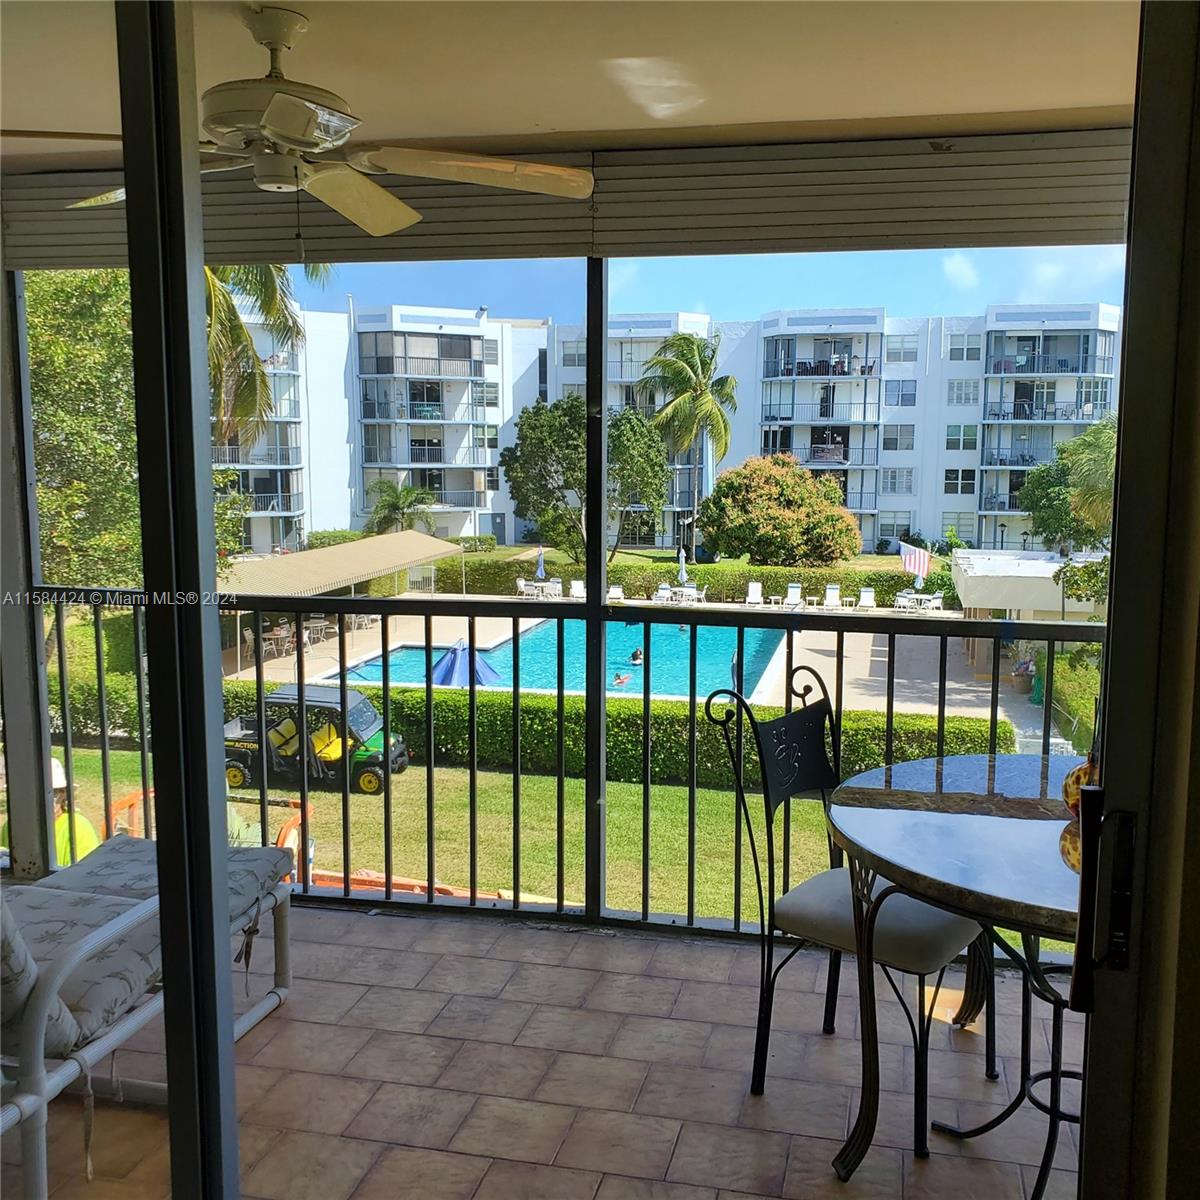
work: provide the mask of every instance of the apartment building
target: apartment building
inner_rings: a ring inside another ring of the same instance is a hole
[[[696,488],[703,499],[720,472],[757,455],[786,451],[811,470],[836,479],[869,549],[920,533],[932,542],[954,530],[966,543],[982,548],[1020,548],[1030,542],[1029,521],[1017,498],[1029,470],[1054,458],[1056,446],[1104,417],[1115,406],[1120,309],[1109,305],[992,305],[981,316],[889,317],[883,308],[772,311],[751,322],[719,322],[695,312],[615,314],[608,320],[607,401],[610,412],[633,406],[652,416],[665,400],[638,390],[648,358],[675,331],[720,338],[718,369],[739,381],[730,450],[719,464],[705,444],[672,458],[668,502],[662,513],[636,512],[626,526],[627,545],[669,547],[685,541]],[[491,317],[485,306],[475,310],[405,306],[357,309],[351,300],[349,314],[305,313],[306,341],[298,353],[282,352],[257,331],[278,404],[266,435],[252,448],[214,446],[214,463],[236,466],[255,506],[247,525],[247,548],[257,553],[297,548],[308,530],[362,527],[372,506],[372,486],[379,478],[421,487],[433,494],[435,532],[442,536],[493,534],[501,544],[522,539],[527,524],[516,517],[499,468],[499,453],[515,439],[515,417],[532,402],[586,392],[586,352],[583,326]]]

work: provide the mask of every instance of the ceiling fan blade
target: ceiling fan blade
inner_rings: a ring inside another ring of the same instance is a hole
[[[120,143],[123,139],[121,134],[114,134],[94,132],[6,129],[1,129],[0,139],[53,140],[108,142]]]
[[[88,208],[111,205],[123,202],[126,197],[126,188],[119,187],[78,201],[66,206],[70,209]]]
[[[305,190],[372,236],[382,236],[397,232],[422,220],[419,213],[349,165],[328,163],[309,164],[310,173],[304,183]]]
[[[391,173],[503,188],[575,199],[586,199],[593,193],[594,181],[591,172],[581,169],[481,155],[386,146],[357,148],[347,154],[348,160],[355,163],[361,159],[365,166]]]
[[[275,94],[263,113],[260,128],[274,142],[307,152],[320,151],[338,146],[344,143],[361,122],[350,114],[342,112],[280,92]]]

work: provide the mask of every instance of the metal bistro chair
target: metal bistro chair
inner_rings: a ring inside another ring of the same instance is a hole
[[[760,992],[751,1091],[756,1096],[764,1092],[774,993],[778,975],[804,945],[812,942],[829,950],[823,1033],[834,1034],[842,954],[856,952],[855,921],[850,880],[841,849],[829,838],[830,869],[800,883],[781,896],[776,889],[775,815],[790,797],[818,792],[827,812],[832,791],[840,784],[840,736],[826,684],[811,667],[799,666],[793,670],[789,687],[799,706],[780,717],[760,723],[742,695],[726,688],[712,692],[705,703],[706,718],[722,730],[733,771],[737,797],[746,825],[758,894],[761,957]],[[914,1110],[914,1155],[928,1155],[928,1052],[932,1018],[946,965],[982,935],[978,924],[903,894],[893,894],[879,908],[874,933],[874,955],[907,1016],[916,1055]],[[740,712],[749,724],[760,766],[764,802],[756,820],[738,771],[737,719]],[[919,1012],[914,1015],[891,971],[916,975]],[[780,932],[799,940],[775,966],[776,936]],[[981,1007],[964,1003],[954,1019],[970,1021]],[[813,698],[814,684],[796,685],[801,672],[813,676],[821,697]],[[926,977],[936,975],[932,996],[927,1004]],[[876,894],[891,885],[881,878],[876,883]],[[987,1005],[987,1021],[994,1021],[994,1005]]]

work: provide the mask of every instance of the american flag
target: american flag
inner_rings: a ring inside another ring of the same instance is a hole
[[[929,573],[931,559],[928,550],[900,542],[900,553],[902,565],[906,573],[912,574],[922,581]]]

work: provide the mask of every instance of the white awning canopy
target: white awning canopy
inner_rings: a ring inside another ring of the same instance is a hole
[[[952,554],[951,573],[964,610],[1002,610],[1015,613],[1062,613],[1071,618],[1090,615],[1096,610],[1092,602],[1064,601],[1061,584],[1055,581],[1054,575],[1066,560],[1054,552],[1017,550],[1009,551],[957,550]]]

